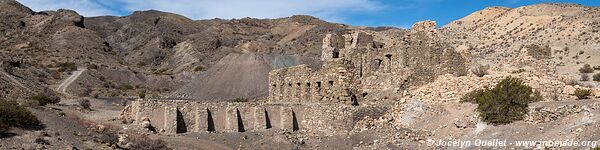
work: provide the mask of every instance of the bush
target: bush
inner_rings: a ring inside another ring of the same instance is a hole
[[[141,91],[138,93],[138,97],[144,99],[146,96],[146,91]]]
[[[472,70],[472,73],[479,77],[483,77],[483,76],[488,74],[489,65],[483,66],[484,65],[480,65],[478,66]]]
[[[5,131],[10,127],[18,127],[25,128],[36,127],[40,125],[40,121],[31,112],[25,108],[20,106],[15,102],[0,100],[0,132],[4,132]]]
[[[61,72],[69,72],[77,70],[77,67],[75,63],[72,63],[68,62],[66,63],[61,63],[58,65],[59,67],[58,71]]]
[[[579,69],[580,73],[593,73],[594,71],[593,67],[592,69],[591,66],[589,64],[585,64],[582,68]]]
[[[98,133],[97,139],[96,137],[97,142],[98,142],[110,145],[117,145],[119,141],[119,136],[117,132],[114,130],[109,128],[104,130],[99,131],[95,131]]]
[[[580,99],[589,99],[587,98],[591,95],[591,91],[587,89],[576,89],[574,93],[577,98]]]
[[[600,82],[600,73],[596,73],[598,74],[593,75],[593,81],[595,81]]]
[[[79,104],[83,109],[87,110],[91,110],[91,105],[90,100],[86,98],[83,98],[79,100]]]
[[[464,96],[462,102],[470,102],[478,104],[478,108],[477,109],[483,121],[495,125],[508,124],[518,120],[522,120],[528,111],[528,104],[533,102],[540,101],[542,98],[539,92],[534,92],[532,88],[524,84],[523,81],[517,78],[508,77],[504,79],[493,88],[489,89],[487,88],[474,91]]]
[[[131,150],[168,150],[171,148],[168,148],[166,143],[164,141],[160,140],[155,140],[151,139],[146,136],[140,135],[131,135],[130,138],[130,142],[133,144],[128,148]]]
[[[526,71],[526,70],[522,68],[511,72],[513,74],[515,74],[522,73]]]
[[[589,76],[586,74],[581,74],[581,81],[589,81]]]
[[[243,97],[238,97],[234,99],[234,102],[248,102],[248,99],[247,99]]]
[[[56,98],[52,98],[46,95],[42,94],[37,94],[39,95],[32,96],[30,99],[38,103],[39,106],[44,106],[51,103],[58,103],[59,100]]]
[[[129,90],[134,88],[134,87],[128,84],[122,84],[120,87],[120,89],[125,90]]]
[[[204,67],[202,66],[199,66],[195,67],[193,71],[195,72],[199,72],[204,70]]]
[[[96,64],[88,64],[87,67],[87,69],[91,69],[95,70],[99,68]]]

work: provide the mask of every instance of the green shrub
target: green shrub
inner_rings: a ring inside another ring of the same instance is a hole
[[[580,73],[593,73],[594,71],[593,67],[592,69],[591,66],[589,64],[585,64],[582,68],[579,69]]]
[[[202,66],[199,66],[195,67],[193,71],[195,72],[199,72],[204,70],[204,67]]]
[[[37,94],[39,95],[32,96],[30,99],[38,103],[39,106],[44,106],[51,103],[56,103],[59,101],[55,98],[52,98],[46,95],[42,94]]]
[[[248,99],[247,99],[243,97],[238,97],[234,99],[234,102],[248,102]]]
[[[593,81],[595,81],[600,82],[600,73],[596,73],[598,74],[593,75]]]
[[[18,105],[17,103],[8,101],[0,100],[0,132],[6,131],[9,127],[17,127],[26,128],[39,126],[40,122],[30,111],[25,108]]]
[[[532,88],[524,84],[523,81],[517,78],[508,77],[504,79],[493,88],[487,88],[474,91],[469,93],[463,98],[462,102],[470,102],[478,104],[477,110],[482,118],[483,121],[495,125],[508,124],[514,121],[521,120],[528,111],[528,104],[533,102],[540,101],[542,98],[539,92],[534,92]]]
[[[61,72],[69,72],[77,70],[77,67],[75,63],[65,62],[67,63],[61,63],[58,65],[59,67],[58,71]]]
[[[144,99],[146,96],[146,91],[141,91],[138,93],[138,97]]]
[[[591,91],[587,89],[576,89],[574,93],[577,98],[580,99],[589,99],[587,98],[591,95]]]

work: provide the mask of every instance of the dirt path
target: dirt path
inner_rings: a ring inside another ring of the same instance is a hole
[[[84,69],[79,69],[73,72],[71,76],[70,76],[66,79],[58,86],[57,91],[66,95],[69,95],[66,90],[68,86],[69,87],[83,72],[87,70],[88,69],[82,68]]]
[[[5,76],[11,81],[24,89],[28,91],[26,92],[34,93],[31,89],[25,86],[16,79],[11,75],[3,71],[0,71],[0,75],[1,74]]]

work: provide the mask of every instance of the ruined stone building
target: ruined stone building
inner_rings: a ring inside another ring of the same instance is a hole
[[[185,100],[140,100],[135,102],[124,111],[123,116],[134,121],[145,128],[167,134],[191,132],[238,132],[280,130],[330,134],[338,132],[349,132],[353,127],[353,120],[356,111],[364,107],[361,103],[368,101],[371,94],[375,98],[379,95],[401,95],[397,92],[413,85],[418,85],[431,81],[439,75],[448,73],[457,75],[466,74],[465,59],[467,55],[458,52],[437,39],[434,22],[421,22],[414,25],[413,29],[400,34],[398,38],[378,41],[377,32],[370,31],[356,30],[344,35],[328,34],[323,38],[323,48],[321,60],[325,63],[319,68],[311,68],[306,65],[297,66],[275,70],[269,73],[269,97],[263,101],[238,103],[230,102],[201,102]]]
[[[367,32],[358,30],[348,34],[343,35],[327,34],[323,41],[323,48],[321,59],[324,63],[323,67],[314,70],[306,65],[292,67],[271,71],[269,77],[270,83],[269,98],[270,102],[284,103],[288,102],[295,103],[340,103],[358,105],[365,97],[371,93],[391,92],[399,90],[411,85],[418,85],[428,82],[438,75],[448,73],[460,75],[466,73],[465,56],[436,39],[435,22],[427,21],[415,24],[412,31],[404,34],[398,45],[387,45],[383,42],[375,41],[374,36]]]

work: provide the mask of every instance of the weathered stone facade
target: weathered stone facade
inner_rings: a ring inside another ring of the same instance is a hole
[[[444,74],[466,75],[465,56],[438,40],[435,27],[435,22],[427,21],[415,24],[412,30],[404,35],[398,45],[386,45],[382,42],[375,41],[371,33],[359,30],[345,35],[328,34],[323,40],[322,60],[326,62],[320,70],[314,70],[305,65],[275,70],[270,73],[270,79],[269,102],[293,102],[304,103],[309,102],[332,103],[338,103],[358,105],[369,93],[378,93],[384,91],[399,91],[413,85],[420,85],[432,81],[438,76]]]
[[[317,133],[332,134],[340,132],[348,132],[353,128],[352,115],[352,110],[357,109],[357,107],[339,104],[270,104],[257,102],[235,103],[215,103],[195,102],[183,100],[138,100],[129,106],[124,112],[123,119],[128,119],[135,120],[135,124],[143,124],[143,120],[149,120],[151,126],[157,133],[170,134],[196,132],[249,132],[280,131]]]
[[[149,124],[158,132],[169,134],[191,132],[237,132],[273,130],[331,134],[351,131],[355,122],[355,112],[362,107],[374,107],[362,105],[369,95],[374,95],[375,99],[382,94],[402,96],[399,91],[413,85],[420,85],[427,82],[431,82],[436,76],[444,74],[466,74],[465,56],[446,46],[437,39],[434,22],[424,22],[415,24],[415,29],[403,34],[399,41],[388,43],[377,41],[373,31],[356,30],[344,35],[328,34],[323,38],[323,50],[321,58],[324,62],[323,66],[319,68],[311,68],[306,65],[302,65],[275,70],[269,72],[269,97],[264,101],[237,103],[222,102],[218,103],[199,102],[180,100],[140,100],[135,102],[124,111],[124,118],[135,120],[137,124]]]

